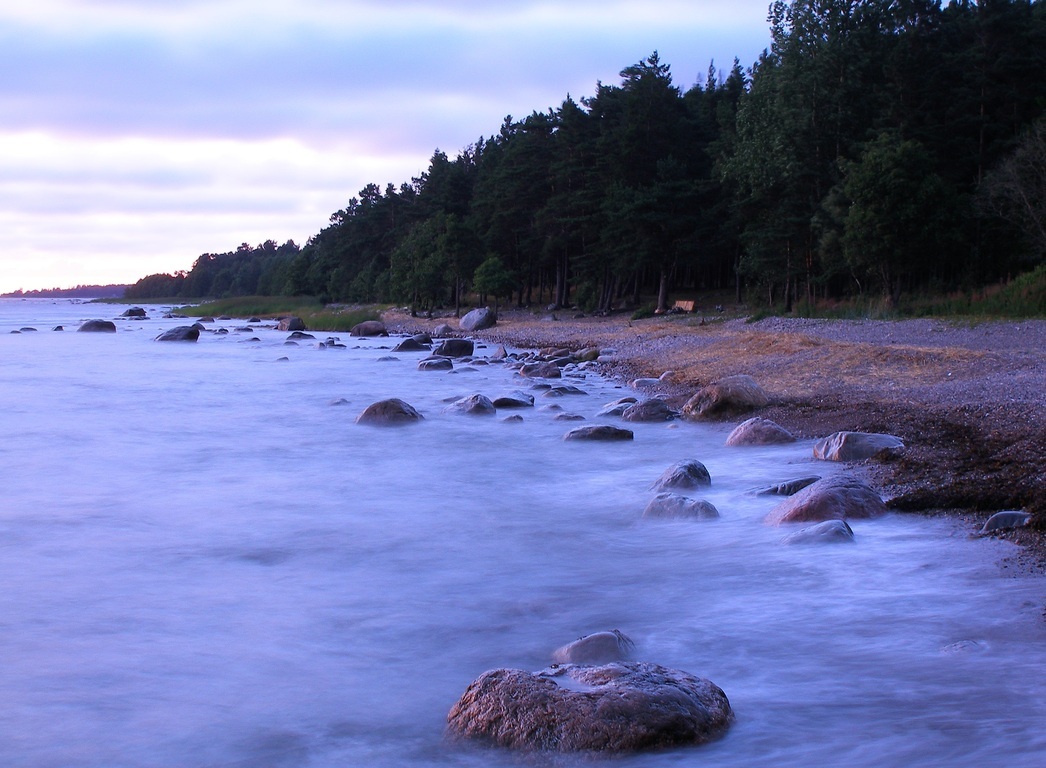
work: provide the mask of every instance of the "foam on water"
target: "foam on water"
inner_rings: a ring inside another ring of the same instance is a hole
[[[118,334],[73,333],[81,319],[119,314],[111,307],[44,301],[1,301],[0,310],[3,500],[0,506],[0,761],[6,766],[518,766],[513,755],[448,744],[441,739],[446,713],[470,681],[491,667],[543,668],[554,649],[582,634],[617,627],[637,642],[636,657],[708,677],[727,691],[738,720],[725,738],[708,746],[625,758],[622,766],[864,765],[1039,765],[1046,750],[1042,579],[1007,577],[996,563],[1013,551],[1007,543],[972,539],[951,520],[897,516],[854,522],[855,546],[781,546],[785,531],[761,523],[775,499],[745,493],[755,486],[840,468],[812,462],[809,443],[748,449],[722,447],[729,425],[639,424],[630,443],[588,444],[561,440],[574,425],[539,407],[554,402],[589,419],[624,390],[594,376],[574,381],[587,395],[538,399],[520,423],[442,413],[448,397],[479,392],[492,397],[531,385],[496,364],[444,373],[416,371],[417,352],[389,356],[390,339],[344,339],[348,350],[283,345],[286,335],[270,329],[203,335],[197,344],[154,343],[159,331],[186,321],[120,320]],[[694,457],[708,466],[714,485],[698,494],[721,510],[719,521],[641,520],[654,481],[669,464]],[[419,425],[393,430],[356,426],[353,420],[371,401],[400,396],[426,415]]]

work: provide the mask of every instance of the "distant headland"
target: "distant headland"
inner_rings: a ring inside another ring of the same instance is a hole
[[[56,288],[25,291],[19,290],[8,293],[0,294],[0,298],[122,298],[128,286],[112,284],[110,285],[78,285],[72,288]]]

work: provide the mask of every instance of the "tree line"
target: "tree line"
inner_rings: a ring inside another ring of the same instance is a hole
[[[683,91],[657,53],[622,70],[617,85],[597,83],[594,95],[502,123],[499,131],[450,156],[436,149],[424,174],[398,186],[369,184],[303,246],[270,242],[229,253],[201,255],[188,273],[148,276],[127,290],[128,297],[219,297],[239,295],[310,295],[329,302],[402,302],[417,310],[460,305],[471,292],[484,300],[577,306],[591,312],[636,305],[649,295],[664,309],[670,292],[727,289],[783,305],[856,296],[881,296],[895,304],[903,293],[979,286],[1034,267],[1046,257],[1046,3],[1020,0],[777,0],[769,6],[771,45],[747,71],[736,58],[728,71],[710,66],[704,81]]]

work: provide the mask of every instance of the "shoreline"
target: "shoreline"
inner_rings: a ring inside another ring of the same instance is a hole
[[[893,511],[957,515],[975,525],[1002,509],[1021,509],[1033,515],[1029,528],[997,534],[1025,547],[1024,567],[1046,571],[1046,320],[994,321],[962,324],[933,320],[818,320],[774,317],[751,323],[742,318],[707,318],[678,314],[632,321],[624,314],[605,317],[569,316],[569,312],[539,314],[503,309],[496,327],[466,334],[479,340],[522,348],[600,348],[600,372],[621,382],[672,372],[663,386],[643,393],[662,398],[677,409],[702,386],[732,374],[750,374],[768,393],[770,404],[749,414],[771,419],[801,438],[819,438],[841,430],[889,433],[902,438],[907,448],[897,457],[858,463]],[[428,332],[442,323],[458,327],[453,314],[430,318],[413,317],[401,310],[390,310],[382,317],[390,332]]]

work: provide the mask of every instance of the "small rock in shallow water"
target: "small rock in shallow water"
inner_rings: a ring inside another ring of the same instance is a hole
[[[555,650],[552,655],[553,662],[559,664],[602,664],[626,660],[635,646],[632,640],[617,629],[589,634]]]
[[[843,520],[828,520],[793,533],[783,539],[784,544],[814,544],[837,543],[853,543],[855,539],[851,527]]]
[[[678,494],[664,492],[658,494],[646,507],[642,516],[646,518],[680,518],[703,519],[715,519],[719,517],[719,512],[710,502],[694,499]]]
[[[685,460],[676,463],[665,470],[662,474],[652,485],[652,489],[659,491],[671,488],[690,489],[712,485],[708,469],[698,460]]]

